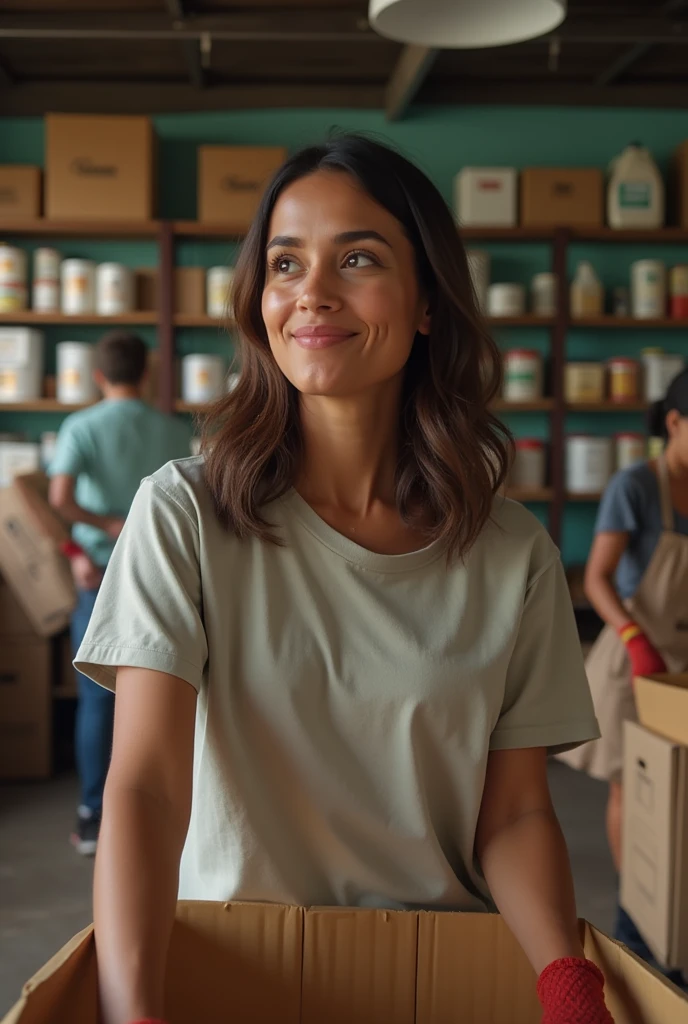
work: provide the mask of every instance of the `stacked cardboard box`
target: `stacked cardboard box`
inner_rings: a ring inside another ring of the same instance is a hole
[[[341,908],[319,909],[256,904],[180,903],[169,955],[166,991],[166,1016],[172,1024],[244,1022],[259,1024],[508,1024],[537,1024],[543,1015],[535,994],[535,974],[508,929],[497,915],[374,911]],[[98,1013],[96,953],[92,930],[88,929],[77,936],[24,987],[22,996],[3,1024],[46,1024],[65,1020],[73,1024],[96,1024]],[[582,922],[581,927],[586,954],[600,965],[606,977],[607,1002],[617,1024],[688,1024],[688,999],[622,947]]]
[[[635,690],[640,724],[627,723],[625,729],[623,831],[621,902],[633,919],[658,962],[667,968],[678,968],[688,975],[688,678],[687,674],[635,679]]]

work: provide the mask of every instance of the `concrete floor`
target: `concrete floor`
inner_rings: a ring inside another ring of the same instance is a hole
[[[90,922],[91,913],[92,862],[77,855],[67,841],[77,803],[75,777],[66,775],[42,784],[0,785],[0,1017],[18,998],[22,983],[77,931]],[[605,787],[554,762],[550,769],[552,793],[569,845],[576,884],[579,914],[608,932],[613,922],[616,880],[604,838]]]

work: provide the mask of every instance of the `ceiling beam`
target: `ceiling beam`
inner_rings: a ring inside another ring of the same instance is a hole
[[[0,85],[5,87],[15,85],[15,78],[6,61],[2,58],[0,58]]]
[[[435,49],[413,44],[404,47],[387,84],[385,95],[385,109],[387,120],[392,121],[401,119],[417,94],[434,63],[439,51]]]
[[[187,71],[191,85],[197,89],[204,89],[208,83],[207,76],[201,60],[200,41],[194,38],[185,38],[181,40]],[[187,14],[184,0],[164,0],[168,13],[173,22],[173,29],[178,32],[182,31],[185,27],[185,21]]]
[[[511,81],[442,78],[431,78],[426,85],[423,96],[424,103],[430,105],[540,105],[582,106],[599,107],[645,107],[688,108],[688,85],[674,84],[620,84],[612,86],[600,87],[593,84],[565,83],[547,81],[526,83]]]
[[[599,86],[610,85],[620,77],[654,48],[654,42],[642,41],[635,44],[622,54],[597,77],[595,84]],[[688,0],[668,0],[660,6],[660,14],[665,17],[677,16],[688,8]]]

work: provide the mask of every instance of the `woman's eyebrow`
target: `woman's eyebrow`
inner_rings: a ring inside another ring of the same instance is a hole
[[[358,242],[366,240],[376,240],[381,242],[391,248],[390,244],[384,236],[372,229],[364,229],[344,232],[337,235],[333,238],[334,243],[338,245]],[[279,235],[273,237],[266,246],[266,250],[276,247],[287,247],[298,248],[303,247],[303,242],[300,238],[293,236]]]

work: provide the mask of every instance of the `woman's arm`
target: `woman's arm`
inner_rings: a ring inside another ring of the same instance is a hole
[[[584,587],[586,596],[605,623],[617,630],[621,629],[629,620],[629,615],[618,596],[614,584],[614,576],[620,560],[629,543],[629,534],[624,532],[603,532],[597,534],[592,545],[585,572]]]
[[[122,1024],[144,1018],[160,1018],[163,1014],[163,990],[168,947],[176,907],[179,865],[190,816],[196,691],[179,677],[132,667],[118,669],[113,752],[104,798],[104,810],[95,869],[94,907],[100,995],[103,1024]]]

